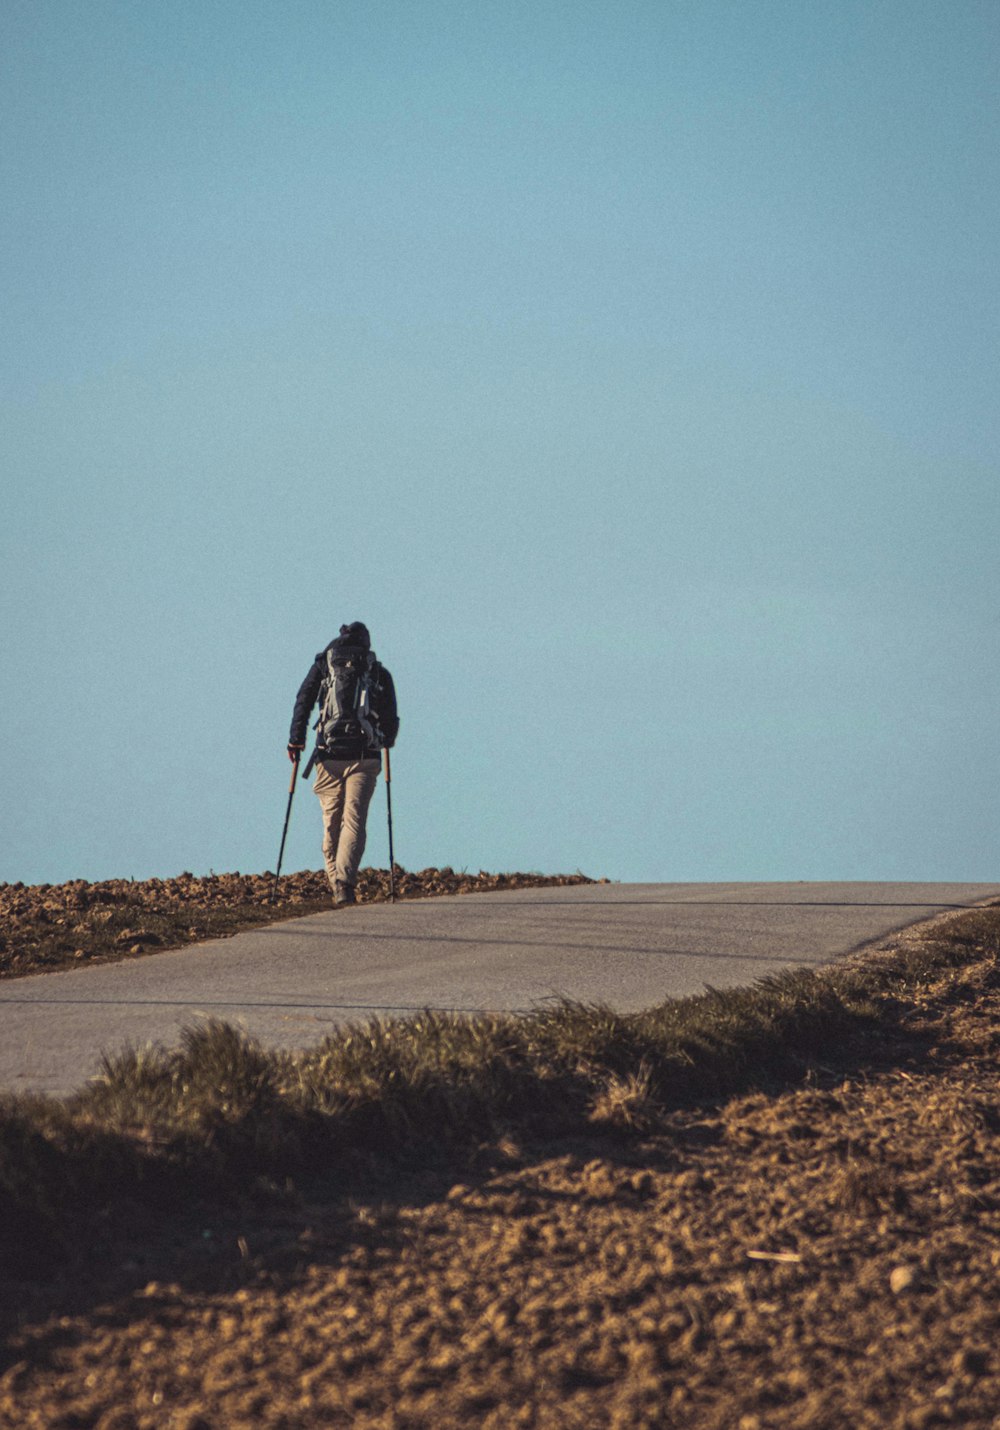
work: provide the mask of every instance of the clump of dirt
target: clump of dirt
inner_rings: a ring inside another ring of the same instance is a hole
[[[332,892],[323,871],[305,871],[281,876],[273,904],[274,873],[248,875],[237,872],[198,877],[186,872],[175,878],[138,881],[121,879],[90,883],[81,879],[57,885],[0,884],[0,978],[143,955],[201,940],[225,936],[282,919],[330,909]],[[396,898],[404,899],[594,882],[582,874],[547,876],[531,873],[457,873],[451,868],[428,868],[415,874],[396,865],[394,872]],[[390,898],[389,870],[367,868],[360,871],[356,892],[359,903],[381,902]]]
[[[375,1427],[684,1426],[699,1430],[823,1430],[835,1427],[996,1427],[1000,1393],[1000,974],[997,957],[967,954],[965,965],[894,993],[893,1038],[852,1039],[786,1086],[671,1111],[657,1106],[641,1067],[621,1076],[593,1105],[590,1134],[535,1145],[501,1137],[450,1172],[390,1173],[373,1158],[368,1190],[347,1202],[307,1188],[172,1229],[173,1242],[147,1227],[122,1248],[122,1264],[97,1271],[47,1314],[30,1299],[0,1382],[0,1425],[48,1427],[367,1426]]]

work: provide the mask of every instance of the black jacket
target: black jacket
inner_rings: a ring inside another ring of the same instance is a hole
[[[329,749],[317,743],[317,758],[356,759],[378,755],[380,748],[393,748],[399,728],[395,689],[389,670],[376,661],[372,669],[371,703],[381,737],[380,745],[372,746],[363,737],[337,742]],[[296,696],[288,743],[304,746],[309,718],[320,694],[321,687],[328,674],[327,651],[353,647],[356,643],[348,637],[339,636],[318,653]]]

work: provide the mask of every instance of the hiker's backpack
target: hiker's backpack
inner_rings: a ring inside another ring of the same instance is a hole
[[[373,653],[362,647],[343,647],[326,650],[327,673],[320,688],[320,714],[315,726],[318,734],[318,745],[330,749],[345,742],[363,742],[366,747],[378,751],[382,743],[377,716],[372,707],[372,694],[376,681],[377,663]]]

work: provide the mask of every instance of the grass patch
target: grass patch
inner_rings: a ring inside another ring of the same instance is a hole
[[[217,1021],[187,1032],[181,1048],[163,1053],[131,1049],[106,1060],[101,1076],[68,1100],[12,1095],[0,1100],[0,1256],[23,1274],[42,1272],[48,1259],[68,1257],[85,1231],[88,1241],[138,1207],[157,1212],[203,1197],[229,1202],[321,1173],[346,1187],[373,1165],[436,1166],[504,1137],[539,1138],[605,1129],[649,1131],[669,1109],[754,1088],[771,1089],[851,1050],[854,1058],[878,1057],[911,1014],[917,992],[948,969],[1000,955],[1000,906],[966,912],[909,937],[898,948],[818,971],[792,971],[748,987],[674,1000],[637,1015],[566,1003],[527,1016],[461,1016],[428,1011],[410,1019],[374,1020],[346,1027],[306,1053],[268,1052],[230,1026]]]

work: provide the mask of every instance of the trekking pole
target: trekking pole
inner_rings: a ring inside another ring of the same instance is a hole
[[[390,901],[395,902],[393,837],[391,794],[391,774],[390,753],[388,747],[384,750],[385,760],[385,773],[387,800],[389,859]]]
[[[291,811],[300,756],[300,752],[296,751],[294,758],[285,818],[274,882],[269,902],[272,904],[276,901],[280,871]]]

